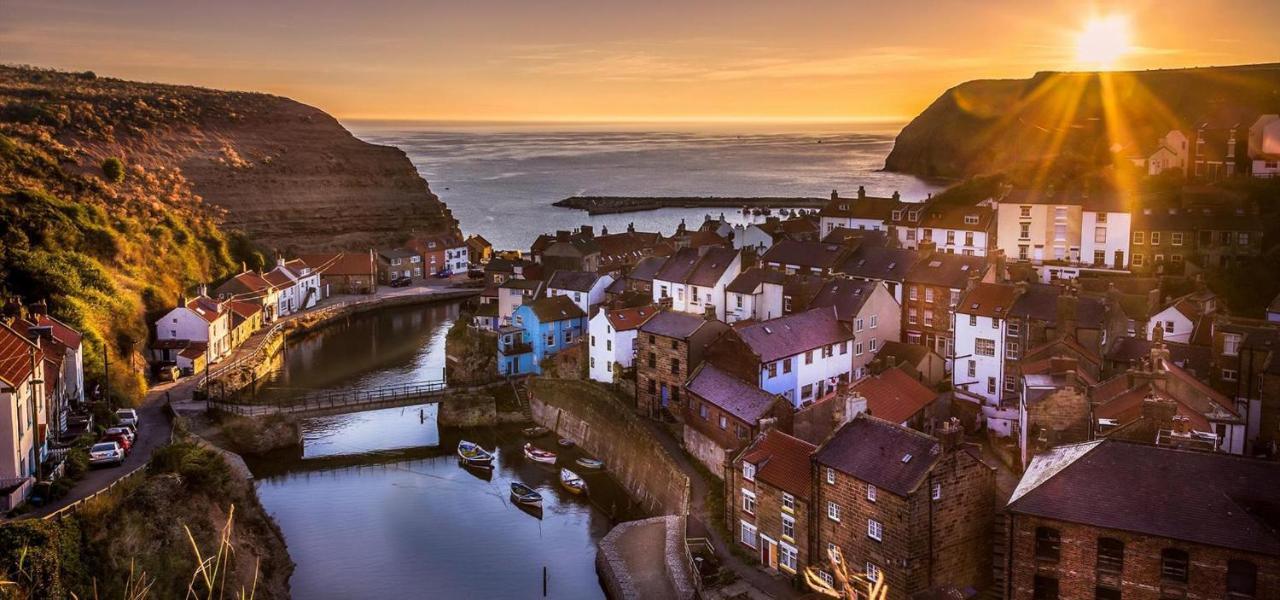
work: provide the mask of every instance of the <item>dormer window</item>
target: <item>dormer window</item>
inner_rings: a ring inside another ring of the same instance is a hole
[[[755,479],[756,468],[754,464],[745,462],[743,464],[743,478],[748,481],[754,481]]]
[[[896,221],[901,220],[902,215],[902,211],[900,210],[896,210],[892,211],[892,220]]]
[[[979,217],[976,215],[966,215],[964,218],[964,223],[968,225],[976,225],[979,221]]]
[[[848,209],[848,204],[840,204],[839,209],[843,211],[847,211]]]

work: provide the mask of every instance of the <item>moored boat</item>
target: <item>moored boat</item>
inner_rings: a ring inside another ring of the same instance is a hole
[[[495,455],[478,445],[469,441],[463,440],[458,443],[457,452],[460,459],[465,465],[484,468],[492,468]]]
[[[604,466],[603,461],[596,459],[585,457],[580,457],[575,462],[577,465],[586,469],[595,470],[601,470]]]
[[[587,490],[587,484],[581,477],[572,471],[562,468],[560,474],[561,483],[564,488],[571,493],[576,494],[585,494]]]
[[[531,487],[519,482],[512,482],[510,486],[512,498],[519,504],[526,506],[532,506],[541,507],[542,503],[542,495]]]
[[[575,446],[575,442],[567,438],[560,438],[557,443],[562,447],[567,448],[571,448]]]
[[[534,447],[531,443],[526,443],[523,447],[524,456],[532,461],[545,464],[554,464],[557,459],[557,454]]]
[[[532,427],[529,427],[522,430],[525,436],[533,438],[540,437],[547,434],[550,430],[548,428],[540,426],[536,426]]]

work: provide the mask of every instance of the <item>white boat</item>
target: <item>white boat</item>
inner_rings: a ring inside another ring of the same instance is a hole
[[[526,443],[523,447],[524,454],[529,460],[544,464],[555,464],[557,459],[557,454],[534,447],[531,443]]]
[[[560,474],[560,478],[562,486],[571,493],[580,495],[587,493],[587,484],[581,477],[572,471],[562,468]]]

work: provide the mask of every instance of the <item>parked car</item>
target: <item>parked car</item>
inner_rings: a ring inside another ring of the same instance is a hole
[[[399,278],[392,279],[389,284],[392,287],[398,288],[403,287],[408,287],[411,283],[411,279],[408,277],[397,277]]]
[[[100,437],[99,443],[109,442],[113,442],[119,445],[125,455],[127,455],[131,452],[132,446],[128,436],[122,433],[117,433],[115,434],[105,434]]]
[[[434,274],[434,278],[444,279],[448,278],[452,276],[452,271],[445,269],[447,270],[442,270]]]
[[[123,435],[126,437],[130,444],[134,444],[136,440],[136,434],[132,429],[127,426],[118,426],[116,427],[108,428],[103,435],[108,436]]]
[[[117,409],[116,414],[117,420],[119,424],[137,426],[139,423],[139,417],[137,411],[134,409]]]
[[[114,465],[118,465],[123,462],[125,455],[124,451],[115,441],[106,441],[98,443],[91,447],[89,453],[91,466]]]
[[[164,382],[177,381],[181,376],[181,370],[175,365],[168,365],[157,368],[157,381]]]

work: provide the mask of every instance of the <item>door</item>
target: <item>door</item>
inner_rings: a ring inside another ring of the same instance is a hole
[[[777,542],[767,536],[761,535],[760,556],[761,563],[766,566],[776,569],[778,557],[777,550]]]
[[[669,389],[666,383],[662,383],[661,386],[660,398],[661,406],[665,408],[669,405],[670,398],[670,394]]]
[[[1114,268],[1119,270],[1124,268],[1124,252],[1120,250],[1116,250],[1114,254]]]

